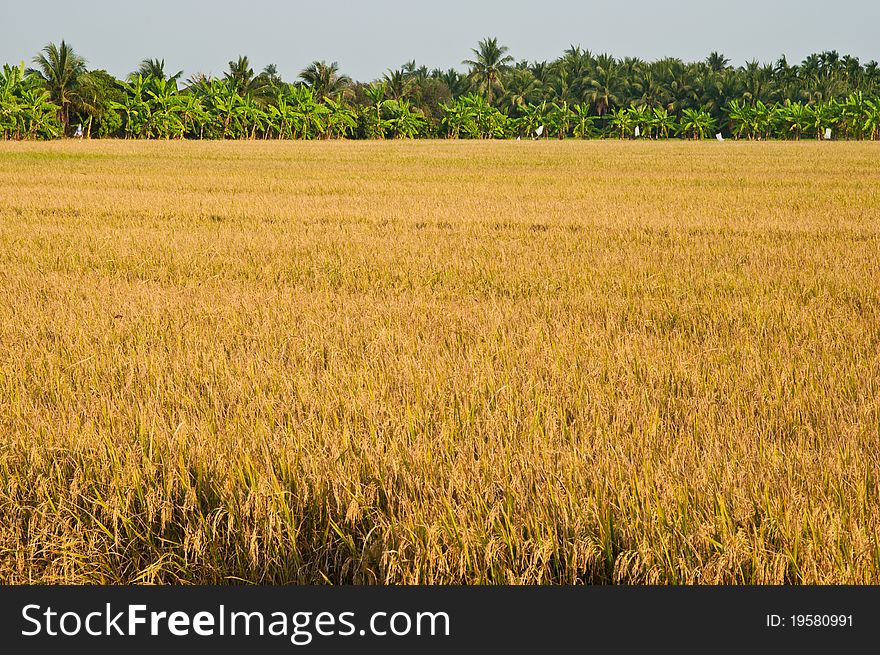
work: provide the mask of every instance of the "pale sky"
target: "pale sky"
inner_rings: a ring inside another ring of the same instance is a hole
[[[274,62],[285,79],[293,80],[313,59],[337,60],[343,72],[366,82],[411,59],[432,68],[459,67],[480,38],[496,35],[517,59],[551,60],[573,43],[598,53],[654,59],[668,55],[695,61],[718,49],[738,65],[749,59],[771,62],[784,53],[795,63],[811,52],[834,49],[868,60],[880,60],[880,2],[876,0],[840,0],[831,3],[817,0],[600,0],[538,0],[438,0],[434,2],[390,0],[283,2],[279,0],[212,1],[158,0],[130,3],[117,0],[5,2],[0,37],[0,63],[29,61],[47,42],[65,39],[88,60],[89,68],[103,68],[120,77],[128,74],[146,57],[165,59],[167,71],[223,73],[229,60],[247,54],[257,71]]]

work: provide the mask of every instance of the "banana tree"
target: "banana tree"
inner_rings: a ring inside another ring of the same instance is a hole
[[[387,86],[386,82],[382,81],[371,84],[364,89],[365,94],[371,102],[372,111],[376,121],[370,125],[370,136],[373,138],[383,139],[387,129],[391,127],[387,122],[383,120],[383,109],[386,103]]]
[[[864,133],[869,139],[874,140],[880,139],[880,100],[869,100],[865,102],[864,119],[862,127]]]
[[[314,139],[324,134],[328,111],[327,107],[317,102],[313,91],[307,87],[301,87],[289,85],[291,109],[290,113],[293,130],[293,138]]]
[[[777,105],[768,105],[760,100],[758,100],[753,107],[752,114],[752,122],[751,127],[754,134],[761,138],[767,139],[771,138],[779,121],[780,115],[779,109]]]
[[[274,103],[269,105],[267,109],[267,134],[272,133],[276,138],[283,139],[293,139],[292,126],[292,109],[284,92],[279,92]]]
[[[33,87],[24,89],[20,92],[20,106],[22,110],[22,124],[25,138],[57,138],[61,132],[61,126],[57,119],[59,107],[51,101],[49,92],[43,89]]]
[[[441,124],[451,138],[458,138],[463,137],[475,139],[496,138],[502,138],[506,136],[510,125],[510,120],[507,114],[501,112],[498,108],[491,106],[485,98],[478,94],[474,93],[467,95],[463,95],[447,104],[441,104],[441,108],[444,114]]]
[[[577,104],[572,106],[573,118],[573,133],[575,137],[582,139],[589,138],[595,134],[594,123],[594,118],[590,113],[590,107],[586,104]]]
[[[652,128],[657,136],[665,139],[669,138],[670,132],[674,132],[676,125],[675,115],[671,115],[666,108],[661,108],[655,107],[652,111],[652,115],[650,121]]]
[[[411,139],[420,135],[427,125],[424,117],[420,111],[413,109],[408,100],[401,99],[389,101],[387,107],[390,116],[389,121],[394,137],[401,139]]]
[[[260,107],[251,93],[247,93],[242,99],[240,113],[242,130],[238,138],[255,140],[258,131],[262,133],[268,121],[268,116]]]
[[[441,120],[441,125],[444,129],[448,137],[454,139],[459,139],[466,130],[468,123],[473,121],[473,117],[468,107],[462,102],[461,97],[448,103],[441,103],[440,106],[443,116]]]
[[[628,110],[633,122],[633,133],[635,136],[635,128],[638,127],[640,132],[647,131],[647,136],[651,136],[651,123],[652,113],[645,104],[635,106],[631,106]]]
[[[619,108],[612,111],[612,126],[619,131],[619,138],[624,139],[634,134],[635,125],[632,114],[628,109]]]
[[[147,81],[139,74],[137,77],[127,81],[123,81],[119,83],[125,94],[121,102],[112,101],[109,106],[123,115],[123,128],[126,139],[136,139],[146,136],[150,120],[150,107],[145,98],[146,86]]]
[[[176,80],[172,78],[164,78],[150,77],[145,86],[145,98],[150,107],[147,129],[148,135],[154,137],[168,139],[173,135],[182,138],[185,127],[180,115],[182,107],[178,94]]]
[[[21,119],[20,114],[22,109],[18,95],[24,72],[23,67],[14,67],[5,64],[0,75],[0,132],[5,140],[11,138],[21,138]]]
[[[558,139],[563,140],[569,131],[572,117],[571,109],[567,101],[563,101],[559,103],[552,103],[548,114],[548,128],[557,135]]]
[[[351,135],[357,126],[357,113],[347,107],[341,99],[337,101],[325,96],[324,103],[327,108],[327,137],[344,138]]]
[[[822,139],[825,129],[833,129],[837,124],[839,115],[838,106],[834,101],[830,101],[808,106],[808,125],[815,131],[817,139]]]
[[[754,137],[751,132],[752,118],[752,107],[737,100],[731,100],[727,105],[725,110],[728,115],[731,125],[731,130],[734,136],[738,141],[745,133],[750,140]]]
[[[799,141],[803,132],[809,128],[809,113],[806,107],[803,103],[786,101],[786,104],[781,108],[780,113],[782,120],[787,127],[787,132],[793,135],[795,140]]]
[[[216,126],[219,138],[240,138],[245,131],[246,111],[244,107],[244,100],[233,84],[225,80],[211,80],[207,85],[203,101]]]
[[[681,122],[679,128],[679,133],[686,136],[690,134],[694,141],[704,139],[714,129],[715,123],[713,117],[707,112],[703,110],[688,109],[683,110]]]
[[[205,109],[199,96],[189,93],[178,95],[180,104],[179,109],[179,115],[182,126],[181,138],[188,134],[200,138],[204,138],[204,132],[205,126],[210,122],[211,117]]]
[[[523,112],[523,116],[519,120],[519,125],[520,129],[524,134],[524,136],[536,136],[539,130],[548,123],[548,106],[546,101],[540,103],[527,105]]]
[[[864,138],[864,121],[867,111],[867,105],[863,93],[860,91],[850,95],[842,104],[840,108],[839,123],[843,128],[847,136],[853,138],[860,140]]]

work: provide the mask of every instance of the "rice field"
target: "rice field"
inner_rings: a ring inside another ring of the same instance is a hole
[[[73,142],[0,144],[0,583],[106,583],[751,584],[880,583],[880,146],[871,143],[505,142]]]

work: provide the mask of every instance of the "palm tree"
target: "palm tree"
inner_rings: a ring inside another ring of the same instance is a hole
[[[414,86],[414,81],[411,75],[405,68],[394,70],[388,70],[383,76],[382,81],[386,86],[386,91],[390,99],[399,100],[406,98],[409,96]]]
[[[729,66],[730,62],[724,55],[714,50],[706,59],[706,64],[711,71],[716,73],[726,69]]]
[[[607,55],[602,55],[596,58],[596,63],[592,78],[588,81],[586,99],[590,101],[599,116],[603,116],[612,108],[619,105],[622,92],[622,79],[619,74],[617,62],[614,58]]]
[[[448,88],[454,100],[467,93],[467,78],[457,70],[451,68],[445,71],[435,71],[434,77],[444,83]]]
[[[37,66],[36,70],[31,69],[30,72],[42,78],[43,82],[50,94],[50,100],[60,107],[58,116],[65,134],[69,129],[69,112],[75,89],[78,84],[78,79],[86,70],[86,60],[75,52],[63,39],[59,47],[52,43],[44,47],[41,54],[35,57],[33,61]]]
[[[141,74],[144,78],[153,77],[163,79],[167,79],[176,81],[179,80],[183,73],[179,71],[173,75],[166,75],[165,70],[165,60],[153,59],[146,58],[142,60],[137,70],[131,75],[134,77]]]
[[[223,77],[230,85],[233,90],[242,96],[254,91],[254,82],[256,77],[254,71],[249,62],[248,56],[240,56],[236,61],[229,61],[229,70]]]
[[[741,71],[745,86],[745,90],[743,97],[748,100],[750,105],[754,106],[760,101],[766,102],[770,101],[773,82],[773,70],[772,66],[762,66],[756,61],[749,61]]]
[[[105,112],[108,108],[105,96],[107,90],[104,86],[100,77],[103,71],[90,71],[79,75],[78,83],[71,95],[71,103],[70,108],[81,117],[85,117],[85,137],[90,139],[93,122],[96,118],[99,122],[103,117]]]
[[[506,84],[507,92],[504,97],[503,106],[508,108],[516,112],[525,107],[534,97],[538,86],[534,77],[530,70],[517,68],[511,71]]]
[[[337,62],[328,63],[324,61],[314,61],[300,73],[299,77],[313,90],[315,97],[320,99],[326,96],[336,96],[345,91],[351,83],[351,79],[346,75],[340,73]]]
[[[466,59],[462,63],[470,67],[470,78],[472,83],[478,91],[485,94],[488,104],[492,105],[494,90],[503,91],[503,72],[509,68],[514,59],[509,53],[508,46],[499,46],[496,38],[486,38],[478,43],[478,47],[472,50],[475,59]]]
[[[560,68],[565,71],[567,77],[570,81],[570,92],[573,97],[579,98],[583,97],[585,90],[585,85],[589,78],[589,73],[593,64],[593,54],[588,50],[583,50],[578,46],[571,46],[564,51],[563,55],[557,62]]]

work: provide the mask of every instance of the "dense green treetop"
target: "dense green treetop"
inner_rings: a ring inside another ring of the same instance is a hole
[[[416,137],[491,138],[532,137],[707,138],[717,133],[734,138],[822,138],[830,128],[836,138],[880,139],[880,70],[876,61],[866,62],[833,51],[813,54],[797,65],[782,57],[774,63],[750,62],[735,68],[722,53],[712,52],[704,61],[622,59],[572,46],[554,61],[516,61],[505,46],[492,37],[481,40],[463,62],[468,71],[429,69],[411,61],[371,82],[356,82],[339,70],[337,62],[313,61],[292,81],[284,81],[273,64],[256,73],[246,55],[229,61],[227,72],[220,78],[197,74],[182,82],[182,72],[168,73],[163,59],[147,58],[123,81],[102,70],[90,70],[85,59],[66,42],[48,44],[33,60],[34,68],[5,65],[0,82],[0,134],[4,139],[49,138],[81,132],[84,137],[156,138],[412,138]]]

